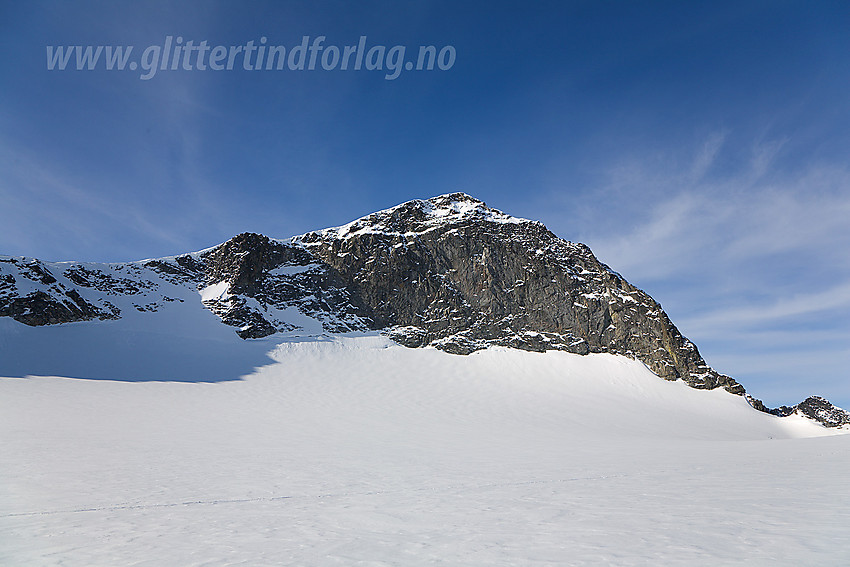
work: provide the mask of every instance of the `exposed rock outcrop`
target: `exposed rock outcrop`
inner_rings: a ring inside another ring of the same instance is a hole
[[[74,285],[63,285],[43,262],[33,259],[0,257],[0,316],[6,316],[28,325],[35,326],[47,325],[97,319],[103,320],[117,318],[121,312],[107,301],[100,306],[88,302],[81,296],[77,286],[89,287],[90,283],[85,279],[81,279]],[[24,289],[28,293],[20,293]]]
[[[824,398],[817,396],[811,396],[802,402],[794,406],[782,406],[774,410],[768,410],[769,412],[782,417],[790,415],[801,415],[818,422],[826,427],[835,428],[844,426],[850,424],[850,413],[834,405]]]
[[[709,368],[692,342],[685,339],[654,300],[597,259],[587,246],[561,240],[538,222],[508,216],[462,193],[409,203],[370,215],[343,227],[310,233],[295,240],[343,277],[375,328],[391,328],[390,336],[407,345],[427,345],[462,355],[494,344],[535,351],[555,349],[577,353],[608,352],[640,359],[661,377],[671,380],[682,379],[695,388],[723,387],[738,395],[745,390],[736,381]]]
[[[539,222],[511,217],[467,195],[459,193],[406,203],[372,214],[341,227],[322,230],[280,241],[247,232],[207,250],[181,256],[118,264],[46,263],[31,259],[0,257],[0,314],[32,326],[121,317],[123,311],[155,312],[176,299],[175,289],[191,289],[200,294],[201,303],[246,340],[281,333],[327,333],[380,330],[407,347],[431,346],[454,354],[467,354],[494,344],[533,351],[561,350],[579,354],[614,353],[640,360],[663,379],[682,380],[696,389],[722,388],[743,396],[757,409],[778,415],[801,414],[834,428],[850,423],[850,414],[815,396],[795,406],[772,410],[748,395],[737,381],[708,367],[695,345],[681,334],[656,301],[597,259],[587,246],[560,239]]]

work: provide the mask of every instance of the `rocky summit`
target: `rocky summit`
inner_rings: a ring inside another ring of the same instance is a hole
[[[381,330],[398,343],[410,347],[431,346],[460,356],[494,345],[534,351],[561,350],[579,354],[612,353],[640,360],[664,380],[682,380],[696,389],[722,388],[747,398],[755,408],[779,415],[801,414],[834,428],[850,422],[850,415],[822,398],[811,398],[796,406],[771,409],[747,395],[742,385],[708,366],[693,343],[681,334],[656,301],[597,259],[587,246],[560,239],[539,222],[509,216],[467,195],[458,193],[405,203],[346,224],[282,240],[244,232],[219,246],[191,254],[122,264],[47,263],[35,259],[0,257],[0,314],[32,326],[121,318],[127,310],[152,314],[179,300],[167,291],[177,285],[197,290],[202,304],[245,340],[278,334],[301,335]]]

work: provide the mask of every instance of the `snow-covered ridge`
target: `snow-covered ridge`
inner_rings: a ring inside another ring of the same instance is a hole
[[[655,300],[599,261],[588,247],[560,239],[540,223],[507,215],[467,195],[456,193],[401,204],[338,227],[278,241],[252,232],[241,234],[218,246],[183,255],[119,264],[41,262],[36,259],[0,257],[0,315],[32,327],[156,317],[171,321],[186,317],[190,310],[211,313],[243,339],[299,337],[380,330],[405,347],[431,347],[458,355],[497,346],[540,352],[558,350],[577,354],[602,353],[619,354],[645,363],[658,377],[706,390],[722,388],[734,394],[747,394],[737,381],[712,369],[701,357],[695,345],[682,336]],[[850,416],[839,410],[806,414],[833,428],[850,422]],[[756,409],[773,413],[754,398],[746,397]]]
[[[463,193],[443,194],[426,200],[412,200],[390,208],[367,215],[344,225],[316,231],[323,237],[346,239],[356,235],[373,234],[413,237],[439,227],[470,220],[486,222],[516,224],[537,222],[505,214],[501,211],[487,206],[484,202]],[[297,242],[302,237],[295,237]]]

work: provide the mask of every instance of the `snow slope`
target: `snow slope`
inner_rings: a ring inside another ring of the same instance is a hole
[[[561,352],[536,353],[495,347],[462,357],[431,349],[407,349],[375,335],[293,338],[280,345],[241,380],[206,382],[85,380],[56,377],[0,378],[0,565],[464,565],[837,565],[850,563],[850,485],[850,439],[797,416],[782,419],[752,410],[743,398],[720,390],[702,391],[659,379],[638,362],[614,355],[579,356]],[[238,342],[272,349],[273,342]]]

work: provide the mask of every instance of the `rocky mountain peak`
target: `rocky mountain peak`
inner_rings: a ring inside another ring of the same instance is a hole
[[[479,221],[510,223],[530,223],[534,222],[508,215],[496,209],[487,207],[485,203],[464,193],[451,193],[424,200],[412,200],[388,209],[373,213],[342,226],[327,229],[306,235],[308,238],[347,238],[369,233],[411,237],[439,227]]]
[[[431,346],[462,355],[494,344],[538,351],[557,349],[576,353],[607,352],[639,358],[664,379],[682,379],[697,388],[723,387],[732,392],[743,393],[743,388],[731,378],[717,373],[705,364],[694,345],[682,336],[654,300],[600,262],[586,246],[559,239],[542,224],[506,215],[464,194],[450,194],[423,201],[414,201],[368,216],[338,228],[311,233],[293,240],[343,277],[364,306],[366,318],[400,342],[409,346]]]
[[[598,260],[587,246],[560,239],[539,222],[512,217],[462,192],[407,202],[342,225],[282,240],[245,232],[212,249],[181,256],[124,264],[43,263],[28,259],[0,258],[0,314],[34,326],[95,319],[115,319],[128,309],[150,314],[178,301],[168,289],[189,288],[200,296],[200,303],[247,340],[282,333],[300,335],[379,330],[407,347],[429,346],[462,356],[495,345],[534,351],[560,350],[578,354],[612,353],[640,360],[660,377],[703,389],[723,388],[741,396],[746,392],[737,381],[709,367],[694,344],[681,334],[656,301]],[[850,415],[815,397],[791,408],[770,409],[747,395],[754,408],[780,415],[796,412],[825,423],[850,423]]]

